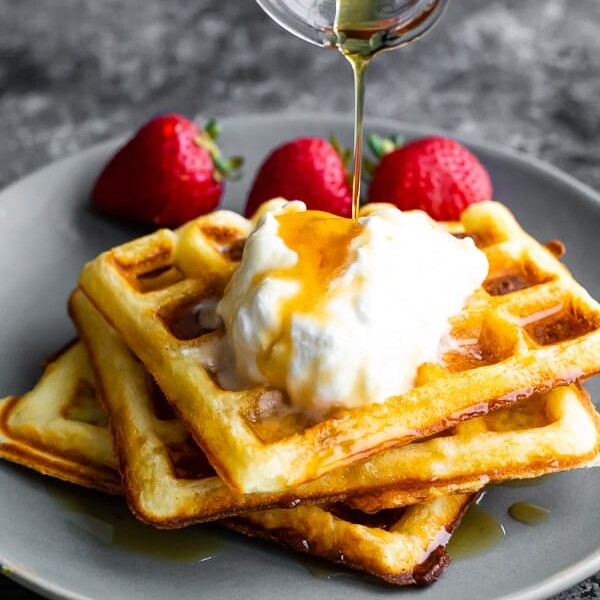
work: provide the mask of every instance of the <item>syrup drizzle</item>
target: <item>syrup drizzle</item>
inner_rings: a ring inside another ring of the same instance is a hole
[[[380,52],[402,46],[419,37],[427,30],[426,23],[431,20],[444,4],[443,0],[434,0],[418,15],[402,24],[388,22],[389,29],[367,25],[377,22],[381,18],[378,13],[379,8],[375,3],[352,0],[336,0],[336,13],[334,27],[335,40],[334,45],[350,63],[354,74],[355,117],[354,124],[354,148],[352,190],[352,220],[357,221],[360,204],[363,126],[365,97],[365,80],[366,70],[371,59]]]
[[[49,481],[44,484],[48,493],[62,509],[62,516],[65,526],[72,535],[123,551],[172,562],[197,563],[209,560],[219,553],[223,545],[222,536],[208,524],[176,530],[163,530],[141,523],[130,513],[122,499],[110,497],[82,489],[73,489],[61,482]]]
[[[352,220],[357,222],[360,205],[362,166],[363,128],[365,97],[365,76],[369,60],[359,56],[350,54],[345,56],[352,66],[354,77],[355,111],[354,134],[354,145],[352,199]]]
[[[353,2],[348,0],[336,0],[336,17],[334,29],[337,41],[336,46],[352,67],[354,79],[354,136],[352,190],[352,220],[357,221],[360,203],[362,164],[363,129],[365,97],[365,82],[366,70],[372,57],[384,47],[373,44],[374,35],[378,35],[376,31],[360,27],[361,22],[368,22],[374,18],[372,6],[368,3]]]
[[[485,552],[499,543],[505,537],[505,530],[502,524],[493,516],[475,503],[466,512],[458,528],[450,539],[447,549],[451,557],[456,560],[467,558]]]
[[[527,502],[517,502],[508,507],[508,514],[515,520],[530,526],[538,525],[546,522],[551,511],[544,507]]]
[[[299,290],[281,304],[282,324],[280,334],[266,350],[259,353],[257,363],[264,377],[276,387],[286,387],[285,372],[281,367],[282,361],[288,362],[292,346],[291,339],[292,315],[309,313],[317,318],[327,300],[331,282],[340,275],[352,259],[351,241],[361,233],[361,226],[356,222],[318,211],[278,215],[279,234],[287,247],[295,252],[299,258],[293,266],[275,270],[270,276],[299,284]]]

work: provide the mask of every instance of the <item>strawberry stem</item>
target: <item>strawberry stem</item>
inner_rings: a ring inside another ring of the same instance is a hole
[[[220,134],[220,126],[215,119],[209,119],[202,132],[196,139],[196,143],[205,148],[209,153],[211,157],[218,176],[227,179],[238,179],[241,175],[240,170],[245,160],[240,156],[236,156],[229,158],[224,158],[221,153],[220,149],[216,142]]]
[[[211,140],[216,141],[220,134],[220,126],[215,119],[209,119],[205,125],[204,130],[208,135]]]
[[[370,134],[367,138],[367,142],[370,149],[377,159],[381,159],[384,156],[402,145],[404,141],[403,137],[399,135],[395,135],[390,137],[384,137],[377,134]]]
[[[211,154],[215,167],[221,176],[227,179],[239,179],[241,175],[240,169],[244,162],[243,156],[235,156],[228,159],[224,158],[219,154],[215,155]]]

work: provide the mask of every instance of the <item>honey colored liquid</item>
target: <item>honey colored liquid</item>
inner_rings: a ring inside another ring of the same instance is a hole
[[[505,536],[505,529],[498,520],[478,505],[474,504],[466,512],[458,528],[454,533],[448,544],[447,549],[451,557],[455,560],[468,558],[483,553],[498,544]]]
[[[222,534],[209,525],[201,525],[175,530],[165,530],[141,523],[128,510],[123,500],[81,488],[76,489],[61,482],[49,480],[45,485],[47,492],[61,509],[65,526],[71,535],[127,552],[172,562],[197,563],[209,560],[219,553],[223,546]]]
[[[360,203],[361,175],[362,167],[363,124],[365,95],[365,79],[366,69],[374,53],[369,41],[375,32],[365,27],[364,23],[372,17],[372,6],[370,2],[362,2],[355,0],[336,0],[336,16],[334,28],[337,40],[337,47],[350,63],[354,73],[354,104],[355,108],[354,123],[353,183],[352,188],[352,219],[357,220]]]
[[[419,29],[439,8],[446,0],[439,0],[431,2],[418,17],[412,20],[404,27],[390,19],[381,19],[384,13],[386,0],[336,0],[336,10],[334,26],[335,46],[351,64],[354,76],[355,113],[354,132],[354,145],[352,199],[352,219],[357,220],[360,203],[363,127],[365,96],[365,82],[366,70],[371,59],[379,52],[404,45],[401,40],[410,38],[410,31]]]

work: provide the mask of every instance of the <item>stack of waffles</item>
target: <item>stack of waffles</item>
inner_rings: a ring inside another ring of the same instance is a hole
[[[253,221],[223,210],[200,217],[175,231],[161,230],[105,252],[83,268],[78,289],[70,295],[69,310],[80,338],[48,362],[40,383],[23,397],[9,397],[0,402],[0,455],[49,475],[124,497],[138,519],[165,529],[214,520],[251,536],[259,536],[374,575],[396,584],[426,584],[434,581],[449,562],[445,546],[465,511],[487,484],[597,464],[600,454],[600,417],[578,381],[600,371],[600,307],[559,262],[562,246],[557,242],[541,245],[523,231],[506,208],[492,201],[469,206],[459,223],[443,225],[455,235],[470,236],[487,257],[490,267],[487,279],[451,323],[451,342],[437,363],[420,365],[414,389],[379,404],[332,411],[316,422],[291,406],[285,391],[264,386],[227,390],[223,383],[223,329],[214,309],[238,264]]]

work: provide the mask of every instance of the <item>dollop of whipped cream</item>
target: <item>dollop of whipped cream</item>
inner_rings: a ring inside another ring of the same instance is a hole
[[[471,239],[459,239],[441,230],[425,213],[401,211],[390,205],[381,205],[356,222],[319,211],[307,211],[303,202],[276,202],[274,210],[263,212],[247,241],[240,266],[233,275],[217,310],[224,322],[228,344],[233,352],[237,374],[245,384],[269,384],[286,390],[292,403],[316,419],[335,407],[353,407],[379,402],[412,388],[419,364],[437,360],[440,341],[449,330],[448,318],[459,312],[487,275],[488,261]]]

